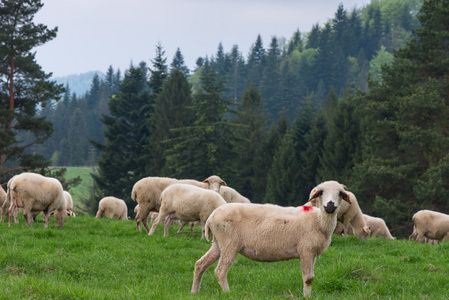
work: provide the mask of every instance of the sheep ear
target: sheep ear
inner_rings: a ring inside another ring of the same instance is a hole
[[[221,185],[226,186],[227,186],[226,182],[222,180],[221,183]]]
[[[315,189],[314,189],[311,196],[309,200],[308,200],[309,202],[318,197],[319,197],[319,191],[318,191]]]
[[[344,192],[341,192],[341,195],[342,199],[346,201],[350,204],[351,204],[350,198],[348,194]]]
[[[209,182],[207,177],[203,182],[206,183],[208,183]]]
[[[365,233],[370,234],[371,231],[370,230],[369,226],[364,226],[363,229]]]
[[[344,190],[348,191],[347,185],[346,187],[344,184],[340,184],[343,186]]]

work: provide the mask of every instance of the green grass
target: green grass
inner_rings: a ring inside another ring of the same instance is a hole
[[[8,228],[7,223],[0,223],[0,283],[2,299],[295,299],[302,298],[302,281],[299,260],[271,263],[253,262],[239,255],[229,272],[228,279],[231,291],[223,294],[213,272],[214,265],[206,271],[199,294],[195,296],[190,295],[195,262],[209,249],[210,243],[200,239],[199,227],[193,236],[187,233],[175,234],[178,226],[171,226],[171,236],[166,238],[162,236],[163,226],[159,226],[153,237],[136,231],[134,221],[122,221],[106,219],[96,219],[88,215],[67,219],[63,228],[57,228],[53,217],[49,228],[44,230],[42,216],[28,229],[20,214],[20,223]],[[362,242],[353,237],[334,236],[330,247],[315,263],[315,278],[312,289],[312,299],[447,299],[449,295],[449,242],[437,245],[421,244],[404,240],[388,241],[381,239],[372,239]]]
[[[94,167],[64,167],[67,171],[66,175],[67,179],[72,179],[80,176],[82,180],[79,185],[70,189],[69,191],[72,196],[74,203],[74,210],[77,214],[81,213],[85,213],[86,211],[84,203],[89,198],[91,190],[93,186],[93,180],[90,174],[94,172]]]

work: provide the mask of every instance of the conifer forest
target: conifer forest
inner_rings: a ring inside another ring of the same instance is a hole
[[[0,34],[0,181],[4,187],[9,178],[21,171],[49,166],[95,166],[94,187],[89,201],[93,212],[102,197],[112,195],[125,200],[131,209],[135,204],[131,199],[131,190],[135,182],[148,175],[202,180],[214,173],[254,203],[272,203],[284,206],[297,206],[306,203],[311,188],[322,181],[336,180],[344,184],[355,194],[363,211],[371,215],[381,215],[397,236],[410,232],[411,215],[423,208],[449,213],[449,2],[445,0],[373,0],[362,8],[348,10],[340,4],[327,23],[292,32],[290,37],[273,36],[268,42],[256,35],[249,53],[242,53],[237,44],[228,50],[218,43],[216,53],[198,57],[195,69],[189,71],[179,48],[173,58],[166,57],[163,44],[158,43],[153,50],[154,58],[120,70],[110,66],[104,78],[94,77],[88,92],[80,95],[71,92],[70,87],[55,84],[30,55],[32,48],[58,36],[56,30],[36,25],[35,31],[23,29],[22,39]],[[0,12],[2,32],[7,32],[12,9],[6,0]],[[40,1],[34,0],[35,7],[23,12],[24,24],[39,9]],[[13,70],[17,71],[13,88],[10,81]]]

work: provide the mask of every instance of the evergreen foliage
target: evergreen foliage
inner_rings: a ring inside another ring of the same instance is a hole
[[[38,106],[46,107],[51,99],[59,99],[64,87],[50,80],[51,74],[45,73],[35,59],[36,53],[33,49],[44,44],[56,37],[57,28],[49,29],[43,24],[35,24],[33,20],[34,16],[43,6],[40,0],[21,1],[5,0],[0,3],[0,142],[0,181],[5,182],[17,171],[36,168],[42,168],[48,166],[49,162],[43,155],[27,151],[30,146],[44,143],[51,135],[53,131],[53,125],[44,117],[40,117],[37,113]],[[28,137],[26,144],[21,140]]]

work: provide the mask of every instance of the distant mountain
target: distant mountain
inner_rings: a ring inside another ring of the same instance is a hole
[[[75,93],[78,97],[83,96],[86,92],[90,90],[93,77],[97,74],[100,78],[104,80],[105,74],[99,71],[91,71],[85,73],[79,74],[75,74],[62,77],[56,77],[51,79],[59,83],[64,85],[65,88],[68,83],[71,94]]]

